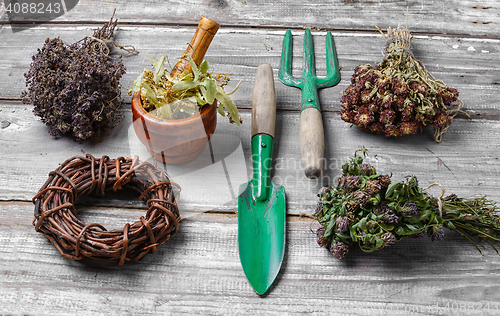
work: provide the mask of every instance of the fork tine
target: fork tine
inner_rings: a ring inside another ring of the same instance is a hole
[[[293,77],[292,72],[292,56],[293,52],[292,45],[292,35],[290,30],[287,30],[283,41],[283,45],[280,66],[278,74],[282,82],[287,85],[300,88],[302,87],[303,79],[301,78],[297,78]]]
[[[315,61],[313,43],[310,29],[306,29],[304,36],[303,60],[303,77],[306,77],[307,74],[314,76],[316,75],[315,65]]]
[[[326,64],[327,74],[325,78],[318,78],[317,82],[318,84],[318,88],[331,87],[335,85],[341,80],[339,67],[336,50],[333,38],[329,30],[326,36],[326,59],[327,57]]]

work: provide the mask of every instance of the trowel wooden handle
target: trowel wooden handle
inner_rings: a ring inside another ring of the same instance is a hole
[[[301,111],[300,124],[300,147],[302,162],[304,169],[305,175],[309,178],[313,179],[318,178],[321,174],[323,165],[324,147],[324,132],[321,112],[314,108],[308,108]]]
[[[171,76],[173,77],[182,73],[184,69],[191,71],[187,56],[191,56],[196,65],[200,65],[205,55],[212,40],[219,28],[219,24],[205,17],[202,17],[199,22],[197,29],[188,47],[182,56],[173,68],[171,72]]]
[[[274,138],[275,130],[276,104],[276,99],[274,81],[272,67],[268,64],[264,63],[259,66],[257,70],[253,92],[252,105],[252,136],[259,134],[267,134]]]

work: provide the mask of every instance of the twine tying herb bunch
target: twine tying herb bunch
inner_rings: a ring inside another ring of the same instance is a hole
[[[133,83],[133,88],[129,90],[129,95],[140,91],[142,104],[145,109],[153,115],[165,119],[180,119],[192,116],[196,113],[201,111],[202,107],[208,104],[212,104],[216,100],[219,102],[218,111],[220,115],[225,116],[225,109],[228,113],[228,118],[230,122],[240,125],[241,120],[236,106],[229,96],[237,90],[241,81],[237,85],[234,90],[229,93],[225,92],[224,88],[230,80],[227,74],[220,74],[212,75],[209,71],[209,63],[205,59],[198,67],[190,55],[181,56],[187,58],[193,72],[185,69],[178,75],[172,76],[165,68],[165,61],[169,59],[165,55],[159,60],[153,57],[149,57],[153,60],[153,70],[145,69]]]
[[[116,59],[110,57],[110,46],[114,46],[131,53],[137,53],[132,46],[121,46],[115,43],[112,39],[118,21],[112,22],[114,12],[111,20],[102,27],[95,30],[92,36],[87,36],[74,44],[66,44],[60,38],[46,39],[44,46],[33,56],[29,71],[25,74],[27,90],[23,92],[21,96],[24,103],[34,105],[33,111],[50,129],[49,133],[54,136],[70,134],[77,140],[98,140],[106,128],[115,126],[123,118],[118,111],[121,105],[119,81],[125,72],[125,68],[120,57]]]
[[[339,259],[345,258],[350,248],[356,243],[364,252],[370,252],[390,246],[405,237],[422,237],[426,235],[433,240],[441,240],[444,235],[443,227],[457,232],[472,242],[481,253],[482,242],[488,243],[499,253],[495,246],[500,240],[500,217],[495,203],[483,197],[470,200],[459,198],[453,194],[443,198],[444,188],[441,196],[436,198],[423,192],[435,184],[423,189],[419,185],[416,176],[410,176],[402,181],[392,182],[390,175],[378,173],[372,165],[363,162],[367,150],[363,148],[355,152],[354,156],[342,165],[343,175],[338,178],[337,187],[327,186],[322,188],[318,194],[320,201],[315,212],[315,217],[322,226],[316,231],[318,244],[329,249],[331,253]],[[358,151],[362,153],[363,157],[357,155]]]
[[[459,98],[459,93],[456,89],[448,87],[443,81],[435,78],[428,72],[423,63],[415,59],[410,48],[412,37],[408,29],[400,26],[395,29],[389,28],[386,38],[386,55],[383,61],[373,66],[369,64],[360,65],[355,68],[349,87],[342,92],[341,105],[342,103],[341,118],[345,121],[356,125],[361,129],[376,133],[381,133],[388,137],[396,137],[413,134],[420,132],[429,125],[434,127],[434,140],[439,143],[443,135],[451,125],[454,117],[461,112],[463,104]]]

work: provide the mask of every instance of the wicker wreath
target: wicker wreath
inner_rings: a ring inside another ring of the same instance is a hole
[[[180,189],[165,172],[146,162],[140,162],[137,156],[133,159],[120,157],[116,159],[110,159],[106,155],[99,159],[87,154],[86,157],[76,156],[65,161],[55,170],[49,173],[49,177],[33,200],[35,207],[33,224],[37,232],[44,233],[64,257],[78,261],[84,257],[96,260],[117,263],[121,266],[126,261],[138,261],[148,253],[154,253],[156,249],[178,231],[181,218],[176,202]],[[74,203],[78,198],[89,195],[104,196],[106,190],[120,190],[127,187],[140,193],[139,199],[145,201],[148,207],[146,216],[132,224],[127,223],[123,228],[110,231],[98,223],[85,224],[78,219]]]

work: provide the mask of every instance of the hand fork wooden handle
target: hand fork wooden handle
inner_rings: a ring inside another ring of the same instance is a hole
[[[323,168],[324,144],[324,132],[320,105],[317,90],[322,88],[335,86],[340,80],[340,72],[333,37],[328,30],[326,37],[326,63],[327,74],[325,78],[319,78],[316,76],[314,52],[311,31],[307,28],[304,36],[303,61],[303,73],[301,77],[297,78],[292,75],[292,35],[290,30],[287,30],[284,38],[279,73],[279,77],[282,82],[287,85],[302,89],[301,113],[300,124],[300,147],[302,162],[305,174],[309,178],[313,179],[320,176]]]

